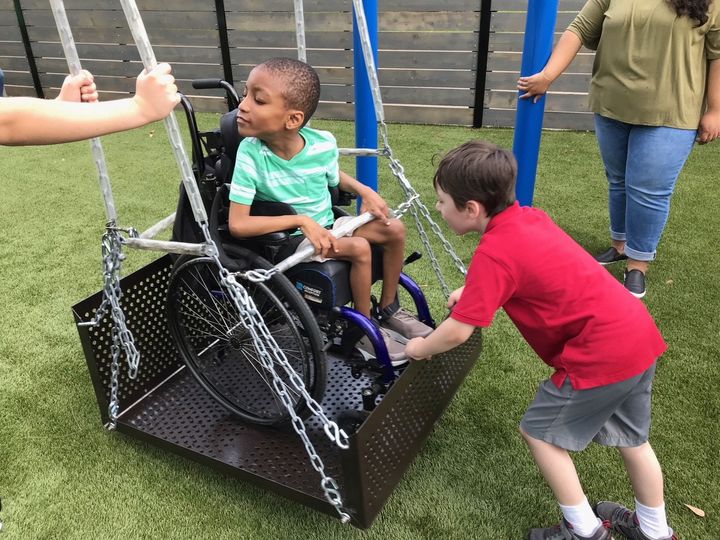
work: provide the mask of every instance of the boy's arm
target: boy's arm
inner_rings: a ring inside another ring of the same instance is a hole
[[[370,212],[378,218],[384,220],[387,225],[389,217],[389,208],[386,202],[377,192],[366,186],[343,171],[339,171],[339,186],[341,190],[356,194],[362,198],[362,212]]]
[[[409,341],[406,346],[406,354],[410,357],[417,360],[428,358],[434,355],[442,353],[454,348],[468,340],[474,331],[475,327],[448,317],[435,331],[425,338],[414,338]]]
[[[12,145],[35,144],[51,144],[81,140],[138,127],[166,117],[180,101],[169,64],[160,64],[149,73],[142,72],[137,79],[135,97],[100,103],[76,103],[63,101],[21,97],[0,99],[0,144]]]
[[[270,216],[250,216],[251,205],[236,203],[231,201],[229,212],[229,228],[232,235],[239,238],[245,238],[258,236],[269,233],[299,228],[322,256],[326,257],[337,251],[336,244],[336,238],[327,230],[308,216],[302,215]]]
[[[246,238],[258,236],[274,232],[301,228],[305,219],[312,220],[306,216],[299,215],[271,216],[250,216],[251,205],[236,203],[231,201],[229,212],[229,227],[232,235],[239,238]]]

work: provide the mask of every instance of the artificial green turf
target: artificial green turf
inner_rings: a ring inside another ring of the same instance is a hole
[[[364,533],[285,499],[130,438],[103,430],[70,307],[101,288],[100,241],[105,217],[87,142],[49,147],[0,149],[0,379],[0,489],[5,527],[1,535],[8,539],[47,538],[431,538],[523,538],[530,527],[554,524],[560,513],[517,431],[518,420],[548,369],[537,359],[502,312],[486,335],[483,355],[371,529]],[[720,539],[718,481],[720,404],[717,363],[720,334],[717,235],[720,213],[713,209],[720,195],[717,179],[720,163],[716,144],[695,149],[681,177],[658,260],[652,265],[646,302],[670,346],[657,371],[651,440],[665,470],[670,521],[683,538]],[[545,132],[542,143],[535,202],[591,252],[607,247],[606,182],[593,134]],[[121,223],[142,230],[174,210],[179,176],[161,124],[103,139]],[[411,181],[432,210],[433,157],[471,138],[486,138],[510,147],[512,131],[391,125],[389,138]],[[615,451],[593,446],[575,458],[590,501],[607,498],[632,504],[632,493]],[[445,316],[444,301],[426,259],[407,270],[424,288],[437,319]],[[342,146],[352,146],[353,124],[317,121],[314,126],[333,130]],[[466,262],[478,238],[447,236]],[[395,205],[400,195],[383,163],[381,192]],[[125,274],[146,264],[155,255],[132,251],[125,264]],[[448,258],[441,261],[452,288],[462,283]],[[705,509],[707,518],[697,518],[684,507],[684,502]],[[204,126],[216,123],[215,115],[200,115]],[[410,248],[419,246],[416,236],[411,238]],[[342,165],[352,173],[352,162]]]

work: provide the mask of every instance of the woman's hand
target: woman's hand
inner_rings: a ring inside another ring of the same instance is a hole
[[[698,129],[697,142],[702,145],[710,142],[720,137],[720,110],[708,110],[701,118]]]
[[[336,245],[337,239],[326,229],[311,218],[306,216],[299,227],[307,239],[312,243],[316,250],[316,253],[320,255],[324,258],[332,258],[338,250]]]
[[[547,91],[553,81],[543,70],[528,77],[520,77],[517,85],[517,89],[525,93],[519,96],[520,99],[528,99],[533,98],[533,102],[536,103]]]

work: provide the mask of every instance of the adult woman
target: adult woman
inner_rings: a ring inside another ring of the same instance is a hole
[[[562,36],[544,69],[537,74],[519,79],[518,89],[524,92],[521,98],[538,98],[568,66],[583,45],[596,51],[590,90],[590,106],[595,115],[596,133],[609,184],[609,209],[612,246],[596,258],[602,265],[628,259],[624,280],[626,288],[637,297],[642,298],[646,293],[645,274],[656,253],[656,248],[668,218],[670,202],[677,178],[696,140],[703,145],[720,136],[720,2],[708,0],[589,0]]]

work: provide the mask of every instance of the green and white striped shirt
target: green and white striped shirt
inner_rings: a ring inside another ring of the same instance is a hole
[[[253,137],[243,139],[238,149],[229,198],[232,202],[249,205],[256,200],[289,203],[299,214],[309,216],[324,227],[332,225],[334,221],[330,194],[328,188],[339,184],[339,175],[337,142],[331,133],[304,127],[299,132],[305,141],[305,147],[289,161],[275,155],[263,141]]]

